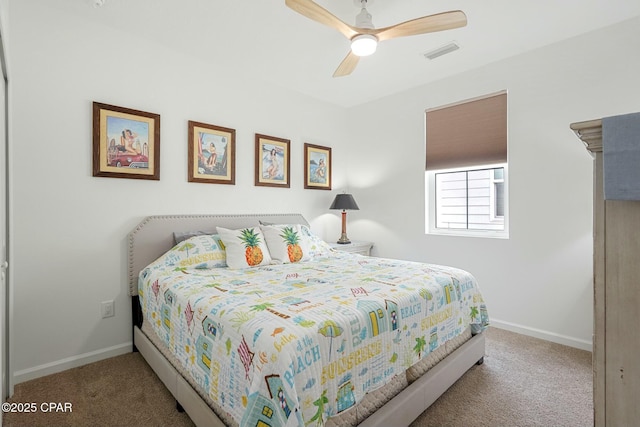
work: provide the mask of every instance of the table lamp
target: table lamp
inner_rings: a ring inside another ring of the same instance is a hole
[[[351,194],[337,194],[330,207],[330,209],[342,209],[342,230],[340,239],[336,242],[339,244],[348,244],[352,242],[347,238],[346,229],[346,210],[359,210],[359,208]]]

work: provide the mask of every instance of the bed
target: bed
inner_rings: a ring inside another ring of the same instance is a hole
[[[134,349],[138,350],[197,426],[254,425],[327,425],[396,426],[409,424],[475,364],[481,364],[484,356],[484,331],[489,323],[486,308],[473,276],[465,271],[450,267],[371,257],[333,250],[310,232],[308,223],[300,214],[269,214],[261,215],[175,215],[146,217],[128,236],[128,278],[132,304]]]

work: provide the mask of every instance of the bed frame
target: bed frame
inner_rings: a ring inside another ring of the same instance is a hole
[[[137,293],[139,272],[168,250],[174,246],[174,232],[191,232],[196,231],[215,232],[217,226],[231,229],[259,225],[260,221],[271,223],[295,223],[309,225],[301,214],[257,214],[255,215],[168,215],[147,217],[133,230],[128,234],[128,276],[129,292],[132,298],[133,335],[134,351],[138,351],[162,381],[175,398],[179,409],[184,409],[197,426],[225,426],[224,422],[219,418],[199,394],[141,330],[143,319]],[[475,364],[482,364],[485,351],[485,334],[477,334],[450,354],[361,423],[363,427],[382,426],[407,426],[415,419]]]

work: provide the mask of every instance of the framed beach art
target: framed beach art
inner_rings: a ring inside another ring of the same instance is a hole
[[[290,140],[259,134],[255,134],[255,186],[266,186],[288,188],[290,187]]]
[[[235,129],[217,126],[193,121],[188,121],[188,182],[194,182],[235,185],[235,141],[236,133]]]
[[[331,174],[332,170],[331,159],[331,148],[305,143],[304,146],[304,189],[314,189],[331,190]]]
[[[93,102],[93,176],[100,177],[126,178],[156,180],[160,180],[160,115],[142,111],[95,102]]]

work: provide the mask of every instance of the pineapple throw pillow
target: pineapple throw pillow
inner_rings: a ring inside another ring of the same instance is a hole
[[[232,269],[238,269],[271,264],[271,256],[263,235],[259,227],[251,227],[235,230],[217,227],[217,232],[225,247],[227,265]]]
[[[278,263],[292,263],[304,261],[311,259],[309,250],[308,239],[302,233],[301,226],[297,224],[261,226],[270,253],[273,260]]]

